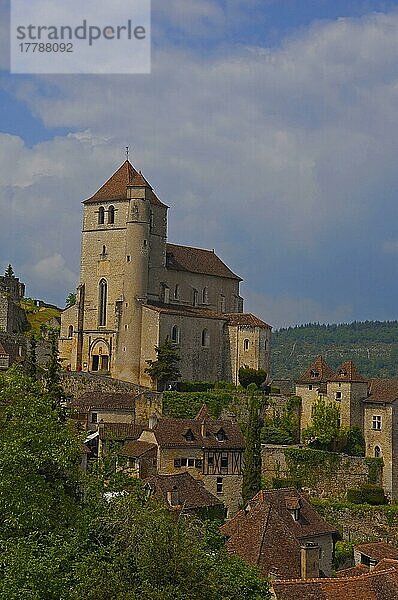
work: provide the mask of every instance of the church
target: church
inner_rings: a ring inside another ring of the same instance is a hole
[[[59,344],[60,358],[64,366],[73,370],[109,375],[115,378],[148,387],[153,385],[146,371],[148,360],[156,360],[155,347],[163,344],[167,338],[178,348],[181,359],[179,366],[183,380],[228,381],[238,383],[238,370],[243,365],[269,372],[271,327],[256,316],[243,312],[243,301],[239,290],[241,279],[213,251],[167,243],[167,207],[158,197],[146,179],[127,159],[95,194],[83,201],[83,219],[80,276],[75,305],[63,311]]]

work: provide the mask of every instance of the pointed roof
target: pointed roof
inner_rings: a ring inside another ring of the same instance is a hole
[[[297,381],[297,383],[323,383],[332,380],[336,376],[333,370],[329,367],[325,361],[322,356],[318,356],[310,366],[301,376]]]
[[[151,204],[162,206],[165,206],[157,197],[153,191],[151,186],[142,174],[143,173],[137,171],[127,159],[102,186],[97,191],[94,195],[83,202],[85,204],[94,203],[103,201],[122,200],[127,199],[127,186],[140,187],[148,187],[151,191],[150,198]]]
[[[211,275],[242,281],[242,279],[230,270],[224,262],[215,254],[214,250],[210,250],[167,243],[166,250],[166,266],[167,270],[186,271],[192,273]]]
[[[204,403],[195,418],[195,420],[197,420],[202,421],[208,419],[212,419],[212,417],[208,408],[206,404]]]
[[[345,361],[337,368],[334,376],[328,380],[333,381],[358,382],[366,382],[367,380],[361,375],[352,361]]]

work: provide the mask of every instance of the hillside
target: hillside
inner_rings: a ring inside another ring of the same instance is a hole
[[[398,377],[398,321],[367,321],[363,322],[354,322],[350,324],[328,325],[310,324],[282,329],[274,332],[272,346],[272,375],[273,379],[282,378],[296,378],[305,370],[313,359],[319,354],[323,355],[330,366],[335,368],[344,360],[352,359],[363,374],[370,377]]]
[[[49,323],[53,319],[59,319],[61,314],[61,310],[50,306],[37,306],[33,300],[29,298],[26,298],[21,301],[21,306],[25,311],[28,323],[28,332],[33,333],[39,336],[41,333],[41,327]]]

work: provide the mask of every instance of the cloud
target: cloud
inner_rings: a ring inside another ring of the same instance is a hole
[[[31,269],[34,277],[38,279],[42,285],[53,285],[60,286],[58,285],[68,286],[72,289],[76,288],[78,276],[66,266],[65,258],[59,254],[55,254],[44,258],[37,262]]]
[[[186,47],[165,42],[167,27],[205,29],[210,21],[222,29],[225,15],[216,2],[195,0],[183,2],[169,2],[159,7],[158,29],[163,24],[162,46],[154,38],[153,75],[132,77],[56,77],[13,79],[7,87],[50,127],[66,127],[80,131],[27,149],[19,138],[4,135],[0,141],[0,202],[11,211],[0,225],[4,257],[10,250],[23,265],[22,250],[37,261],[59,253],[72,273],[78,270],[80,226],[80,201],[101,185],[123,159],[123,148],[129,143],[133,162],[142,169],[163,201],[170,205],[169,234],[173,241],[215,248],[226,262],[246,279],[247,295],[256,293],[272,300],[257,304],[265,321],[342,319],[355,318],[375,301],[376,267],[372,272],[372,256],[379,272],[383,270],[383,241],[396,236],[396,156],[398,88],[398,14],[390,13],[317,24],[291,38],[277,48],[235,46],[201,55]],[[18,227],[25,241],[21,249],[11,240],[10,227]],[[43,237],[40,226],[50,233]]]
[[[398,240],[391,240],[389,241],[385,241],[383,245],[383,251],[387,253],[392,253],[394,254],[398,252]]]

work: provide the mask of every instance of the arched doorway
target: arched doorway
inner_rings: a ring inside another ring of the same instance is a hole
[[[91,351],[90,370],[94,372],[107,373],[110,367],[110,351],[108,342],[102,339],[99,339],[92,343]]]

